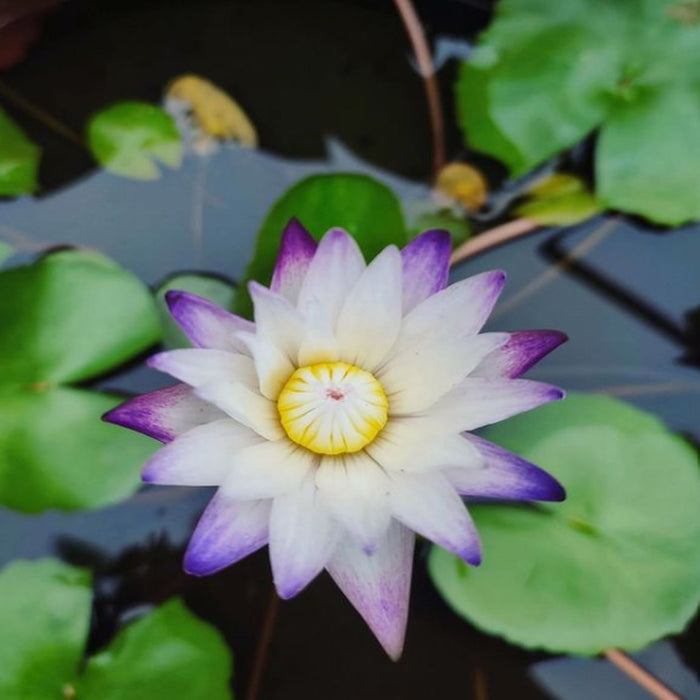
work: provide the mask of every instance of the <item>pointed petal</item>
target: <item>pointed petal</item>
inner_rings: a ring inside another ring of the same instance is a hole
[[[247,346],[253,359],[257,376],[257,384],[261,394],[272,401],[276,400],[285,384],[295,369],[288,357],[264,336],[248,334],[241,334],[241,339]]]
[[[310,299],[306,302],[304,317],[304,333],[297,360],[297,366],[302,367],[323,362],[335,362],[340,358],[339,345],[334,334],[334,322],[328,309],[317,299]]]
[[[285,227],[282,236],[278,256],[271,283],[271,290],[286,298],[291,304],[296,304],[302,284],[310,263],[317,249],[317,243],[304,227],[296,218],[292,218]]]
[[[212,382],[232,380],[250,385],[255,385],[257,380],[253,361],[249,356],[220,350],[198,349],[179,349],[158,353],[150,357],[147,361],[148,366],[171,375],[177,379],[195,387],[201,386]]]
[[[488,333],[455,337],[449,332],[439,331],[419,337],[393,350],[381,368],[375,374],[385,389],[390,403],[392,415],[403,415],[423,411],[465,379],[484,357],[506,343],[510,336],[506,333]]]
[[[249,287],[250,294],[253,301],[256,324],[256,334],[274,345],[290,359],[296,358],[302,337],[303,329],[302,317],[295,307],[286,299],[255,282],[250,282]]]
[[[432,472],[428,474],[403,474],[393,479],[391,498],[392,514],[405,525],[461,558],[469,564],[478,565],[481,560],[481,550],[478,534],[469,514],[458,494],[445,477],[438,473]]]
[[[170,312],[194,346],[222,350],[238,352],[247,352],[236,336],[239,331],[255,332],[255,324],[225,310],[209,301],[201,297],[178,290],[170,290],[165,296]]]
[[[459,493],[465,496],[519,500],[564,501],[566,495],[565,490],[555,478],[541,468],[502,448],[477,436],[465,434],[464,438],[472,444],[483,455],[484,461],[482,467],[464,466],[453,466],[443,470],[444,474]]]
[[[506,276],[503,271],[496,270],[479,274],[458,282],[427,298],[405,316],[398,343],[403,343],[420,337],[427,333],[432,333],[449,328],[455,336],[473,335],[478,333],[490,314],[505,284]]]
[[[334,323],[347,296],[366,266],[360,250],[354,239],[346,232],[340,229],[331,229],[323,237],[309,266],[299,294],[298,307],[303,314],[310,300],[317,300],[325,309],[330,319]]]
[[[196,388],[196,395],[213,404],[230,416],[268,440],[277,440],[285,435],[279,421],[279,415],[275,404],[247,385],[234,381],[216,381]]]
[[[316,460],[316,456],[306,450],[300,448],[286,439],[273,442],[263,442],[246,447],[232,454],[229,461],[229,469],[221,490],[222,494],[232,499],[242,500],[274,497],[300,487]]]
[[[503,420],[519,413],[530,410],[546,403],[564,398],[564,392],[557,387],[545,383],[521,379],[489,379],[468,377],[462,383],[432,406],[426,410],[424,414],[436,429],[440,428],[446,433],[468,431]]]
[[[353,538],[345,537],[328,563],[327,568],[332,578],[363,618],[391,658],[396,661],[402,653],[408,614],[415,537],[411,531],[394,520],[382,541],[371,554],[367,554]]]
[[[221,484],[231,468],[232,454],[244,448],[258,443],[263,439],[250,429],[229,418],[225,418],[196,427],[180,436],[158,451],[146,464],[142,473],[142,478],[146,483],[192,486],[216,486]]]
[[[396,247],[388,246],[376,257],[363,272],[350,292],[342,307],[337,321],[335,334],[341,351],[341,359],[352,364],[358,365],[371,372],[384,358],[396,340],[401,325],[402,311],[402,280],[401,255]]]
[[[483,457],[473,445],[458,434],[442,434],[432,435],[425,431],[422,419],[400,418],[390,420],[383,430],[365,450],[375,463],[385,470],[397,472],[415,472],[436,470],[443,466],[454,465],[478,467],[483,464]]]
[[[558,331],[548,330],[534,330],[511,333],[509,341],[483,358],[472,374],[472,376],[491,378],[505,377],[516,378],[522,375],[541,359],[569,339],[565,334]]]
[[[270,536],[269,549],[274,581],[279,595],[284,599],[291,598],[301,591],[325,566],[337,545],[338,529],[324,505],[319,500],[314,482],[313,474],[309,474],[299,489],[275,498],[273,502],[270,520]]]
[[[106,413],[102,418],[107,422],[122,426],[142,433],[162,442],[168,442],[185,432],[199,425],[224,417],[224,413],[214,406],[194,395],[192,388],[183,383],[135,397]]]
[[[401,251],[403,262],[403,313],[405,314],[430,296],[445,288],[447,284],[449,271],[449,260],[452,248],[450,235],[447,231],[439,230],[430,230],[419,235]]]
[[[363,453],[357,453],[334,457],[323,457],[315,476],[319,497],[327,506],[332,516],[342,524],[367,551],[373,550],[384,537],[390,522],[389,495],[390,481],[373,460]]]
[[[184,558],[184,568],[187,573],[197,576],[210,575],[242,559],[267,544],[271,502],[266,500],[239,502],[229,500],[217,493],[205,510],[192,536]]]

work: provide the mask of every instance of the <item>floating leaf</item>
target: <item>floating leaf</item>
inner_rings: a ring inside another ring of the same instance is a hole
[[[167,88],[166,98],[184,101],[189,105],[197,127],[206,135],[223,140],[236,140],[243,146],[253,148],[257,146],[258,139],[255,127],[241,107],[226,93],[208,80],[192,74],[186,74],[174,79]]]
[[[106,169],[117,174],[140,180],[158,179],[160,173],[156,161],[174,168],[179,166],[182,158],[182,146],[178,130],[171,116],[159,107],[144,102],[121,102],[104,109],[92,118],[88,126],[88,138],[90,148],[96,161]]]
[[[168,310],[165,300],[165,294],[171,290],[185,291],[202,297],[226,309],[232,308],[236,291],[233,285],[219,278],[212,276],[192,274],[181,274],[171,278],[159,288],[156,294],[163,331],[163,344],[169,348],[175,348],[190,347],[191,343],[174,320]]]
[[[271,279],[283,229],[291,218],[296,217],[318,240],[329,228],[342,227],[354,236],[367,259],[373,258],[386,246],[392,244],[403,246],[407,241],[408,235],[398,199],[386,186],[367,176],[355,174],[312,175],[290,188],[273,206],[259,230],[254,257],[247,270],[247,279],[254,279],[266,285]],[[252,307],[246,288],[242,287],[236,301],[237,312],[248,317],[251,313]]]
[[[65,565],[55,560],[45,559],[33,562],[19,561],[7,565],[0,574],[0,696],[5,700],[39,700],[62,697],[62,692],[71,681],[79,665],[88,633],[91,609],[90,575],[86,571]]]
[[[0,574],[0,671],[0,696],[7,700],[75,698],[82,700],[150,700],[163,697],[172,700],[229,700],[232,696],[228,686],[231,673],[230,653],[218,632],[189,612],[178,599],[172,600],[124,628],[108,647],[83,662],[83,655],[89,630],[92,592],[89,572],[46,558],[35,562],[22,561],[9,564]]]
[[[458,204],[468,211],[478,210],[485,202],[488,194],[488,187],[485,179],[478,169],[466,163],[454,162],[443,167],[438,174],[435,185],[435,189],[438,195],[445,198],[449,202]]]
[[[487,437],[549,470],[567,487],[568,497],[563,504],[522,507],[507,505],[475,505],[471,509],[483,540],[484,562],[479,569],[469,568],[453,556],[435,547],[430,556],[430,574],[443,596],[456,611],[480,627],[526,647],[578,654],[595,654],[609,647],[636,650],[667,634],[680,632],[696,612],[700,596],[700,479],[697,453],[682,439],[668,432],[654,417],[613,399],[590,395],[573,395],[561,405],[544,407],[488,429]]]
[[[683,4],[669,0],[649,2],[614,2],[579,0],[551,3],[541,0],[500,0],[495,21],[482,36],[471,60],[463,65],[457,87],[460,117],[468,142],[476,149],[503,160],[517,176],[562,150],[571,147],[595,129],[600,129],[595,156],[597,194],[608,206],[636,213],[663,224],[677,224],[700,217],[700,167],[700,69],[692,59],[700,50],[700,25],[679,11]]]
[[[34,264],[0,271],[0,403],[0,503],[31,513],[49,508],[69,509],[99,506],[119,500],[139,487],[138,468],[153,449],[152,441],[101,422],[100,416],[119,402],[119,398],[61,386],[88,379],[115,367],[152,345],[161,336],[158,314],[150,291],[135,277],[107,259],[93,252],[63,251],[46,256]]]
[[[12,121],[5,111],[0,108],[0,196],[14,196],[34,192],[38,187],[37,176],[41,152],[40,148],[26,137],[23,131]]]
[[[0,266],[15,253],[15,248],[11,245],[0,240]]]
[[[538,182],[529,191],[529,199],[515,208],[515,214],[520,217],[530,219],[544,226],[567,226],[579,223],[603,211],[604,206],[588,189],[585,183],[579,178],[573,175],[565,173],[556,173]]]

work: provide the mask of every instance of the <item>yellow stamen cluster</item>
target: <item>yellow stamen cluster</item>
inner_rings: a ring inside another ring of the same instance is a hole
[[[290,440],[315,453],[330,455],[357,452],[372,442],[387,423],[389,406],[387,397],[381,385],[371,373],[345,362],[315,364],[297,369],[291,376],[280,393],[277,403],[281,423]]]

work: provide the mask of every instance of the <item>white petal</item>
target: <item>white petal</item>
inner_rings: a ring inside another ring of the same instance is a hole
[[[412,340],[393,350],[380,370],[376,372],[377,379],[381,382],[387,394],[392,415],[408,414],[420,411],[430,406],[465,379],[486,355],[505,344],[509,339],[509,333],[487,333],[473,336],[456,337],[450,332],[439,331]]]
[[[302,336],[303,325],[302,317],[295,307],[286,299],[255,282],[251,282],[248,287],[253,301],[256,324],[256,335],[260,336],[275,346],[291,360],[297,356]]]
[[[419,338],[427,333],[433,333],[449,327],[457,336],[472,335],[478,333],[488,317],[505,283],[505,273],[498,270],[479,274],[453,284],[423,301],[405,316],[399,340],[399,344],[410,338]]]
[[[385,535],[390,519],[389,499],[390,482],[380,468],[364,452],[334,457],[324,457],[316,473],[316,482],[320,499],[327,505],[330,512],[368,551],[374,549]]]
[[[425,414],[433,424],[434,429],[442,430],[448,433],[468,431],[503,420],[517,414],[564,397],[564,393],[561,389],[545,383],[520,379],[490,379],[469,377],[435,404],[426,410]]]
[[[408,614],[415,537],[411,531],[393,520],[384,538],[372,554],[367,554],[353,538],[345,537],[328,563],[327,568],[332,578],[366,622],[391,658],[397,660],[402,653]]]
[[[350,291],[366,266],[358,245],[348,233],[340,229],[331,229],[323,237],[309,266],[299,294],[298,307],[304,314],[309,301],[316,299],[325,309],[334,323]]]
[[[455,490],[443,475],[433,472],[428,474],[406,474],[394,476],[391,497],[392,511],[395,517],[413,530],[453,553],[469,563],[479,565],[481,557],[478,534],[464,504]]]
[[[244,355],[221,350],[205,349],[179,349],[159,353],[149,358],[147,364],[160,371],[165,372],[178,379],[194,387],[198,387],[215,381],[234,381],[254,386],[256,382],[255,368],[252,359]]]
[[[324,504],[320,502],[314,482],[313,474],[309,474],[300,488],[274,499],[271,513],[269,550],[274,581],[279,595],[284,599],[291,598],[302,590],[325,566],[337,545],[338,537],[338,528]]]
[[[213,404],[226,413],[262,436],[269,440],[276,440],[284,436],[284,432],[280,424],[278,411],[275,404],[250,387],[234,381],[215,382],[199,387],[196,391],[197,396]]]
[[[304,317],[304,332],[297,360],[297,366],[302,367],[324,362],[334,362],[340,359],[339,346],[333,328],[334,323],[329,311],[318,299],[309,299],[305,306]]]
[[[191,429],[162,448],[146,463],[142,475],[143,480],[149,483],[194,486],[210,486],[222,484],[231,467],[233,453],[260,442],[262,438],[253,431],[234,420],[226,418]]]
[[[341,352],[341,359],[371,372],[382,361],[396,340],[401,325],[402,311],[402,264],[401,255],[396,247],[390,246],[383,250],[370,264],[362,274],[351,291],[339,315],[336,327],[336,336]]]
[[[194,427],[225,417],[224,413],[214,406],[194,395],[192,387],[185,384],[176,385],[137,396],[120,405],[103,416],[103,420],[140,432],[163,442],[169,442]]]
[[[257,501],[237,502],[229,500],[218,491],[205,510],[193,534],[186,552],[184,562],[185,571],[191,575],[200,576],[210,575],[236,562],[265,545],[268,540],[268,530],[271,501]]]
[[[283,387],[295,369],[286,355],[264,336],[240,333],[240,337],[249,350],[253,359],[258,380],[258,386],[263,396],[275,402]]]
[[[220,491],[228,498],[244,500],[249,499],[270,498],[300,487],[309,470],[313,467],[315,456],[310,452],[298,447],[286,439],[273,442],[262,442],[238,451],[230,456],[228,473]]]
[[[434,422],[420,418],[391,419],[382,432],[365,450],[377,464],[386,470],[397,472],[417,472],[435,470],[447,465],[468,465],[476,467],[483,464],[483,458],[474,446],[457,434],[445,434],[441,431],[432,431]]]

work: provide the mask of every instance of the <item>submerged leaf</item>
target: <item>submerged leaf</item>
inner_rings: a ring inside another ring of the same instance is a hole
[[[111,172],[128,177],[141,180],[157,179],[160,173],[156,161],[174,168],[179,167],[182,156],[182,146],[179,134],[172,118],[159,107],[144,102],[121,102],[104,109],[92,118],[88,126],[88,138],[90,148],[97,162]]]
[[[126,626],[106,648],[82,661],[90,625],[92,592],[90,573],[48,558],[33,562],[19,561],[6,566],[0,574],[0,684],[0,696],[7,700],[75,698],[82,700],[152,700],[157,697],[172,700],[230,700],[232,696],[229,687],[232,665],[229,651],[219,633],[194,615],[176,598]]]
[[[327,175],[315,175],[302,180],[289,189],[271,208],[258,233],[255,254],[247,270],[247,279],[266,284],[270,282],[276,259],[283,229],[291,218],[297,217],[317,240],[330,228],[337,227],[346,229],[357,241],[366,259],[372,259],[386,246],[392,244],[403,246],[407,242],[408,234],[398,199],[386,186],[368,176],[355,174],[331,174]],[[246,287],[242,286],[236,300],[236,312],[250,317],[252,306]]]
[[[240,106],[226,93],[208,80],[192,74],[185,74],[174,79],[169,85],[166,92],[166,98],[183,101],[189,106],[196,125],[205,135],[224,140],[237,140],[242,146],[253,148],[259,143],[254,125]]]
[[[517,216],[532,220],[543,226],[567,226],[579,223],[603,211],[605,206],[588,190],[586,184],[579,178],[569,173],[556,173],[536,183],[529,191],[529,198],[513,210]]]
[[[564,503],[530,508],[506,505],[477,505],[471,509],[482,537],[485,562],[477,569],[468,568],[448,552],[435,548],[430,556],[430,571],[435,584],[454,610],[488,632],[499,634],[522,646],[576,654],[595,654],[609,647],[636,650],[667,634],[680,632],[695,614],[700,598],[700,475],[697,453],[683,440],[667,431],[654,417],[613,399],[590,395],[573,395],[561,405],[545,407],[489,428],[485,436],[545,468],[567,487],[568,498]]]
[[[34,192],[38,187],[37,176],[41,152],[40,148],[26,136],[22,130],[12,121],[5,111],[0,108],[0,196],[14,196]]]
[[[495,20],[481,37],[470,61],[463,64],[456,90],[460,117],[467,141],[474,148],[504,161],[515,175],[521,174],[600,129],[595,149],[596,194],[610,207],[639,214],[659,223],[675,225],[700,217],[700,167],[700,69],[693,58],[700,50],[700,27],[683,3],[672,0],[640,2],[608,2],[604,0],[569,0],[555,4],[541,0],[500,0]]]

